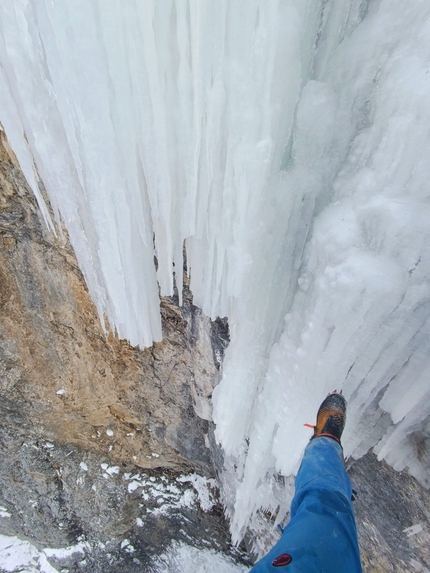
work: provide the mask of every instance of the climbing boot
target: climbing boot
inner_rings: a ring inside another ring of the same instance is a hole
[[[320,406],[317,415],[316,425],[314,427],[314,434],[311,439],[325,436],[333,439],[340,443],[341,436],[345,425],[346,417],[346,401],[342,394],[335,391],[327,396]]]

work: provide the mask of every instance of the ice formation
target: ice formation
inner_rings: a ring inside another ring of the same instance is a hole
[[[157,281],[164,295],[173,293],[173,274],[181,286],[184,240],[195,303],[213,318],[227,315],[232,333],[221,381],[213,397],[216,434],[225,451],[224,494],[237,540],[259,507],[286,509],[284,477],[295,473],[310,432],[302,424],[313,421],[317,406],[328,391],[341,388],[349,401],[349,419],[344,439],[346,454],[359,457],[371,447],[397,469],[405,467],[429,486],[430,396],[428,345],[430,340],[430,204],[428,151],[430,142],[430,4],[424,1],[382,0],[220,0],[216,2],[192,0],[97,0],[54,3],[48,0],[0,0],[0,120],[48,222],[50,218],[37,184],[39,174],[58,220],[63,219],[102,321],[105,314],[120,336],[144,347],[161,338]],[[158,262],[157,274],[153,262],[154,248]]]

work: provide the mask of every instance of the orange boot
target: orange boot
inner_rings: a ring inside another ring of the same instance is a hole
[[[314,434],[311,439],[324,436],[334,439],[339,443],[345,425],[346,417],[346,401],[342,394],[335,391],[327,396],[320,406],[317,415],[316,425],[314,427]]]

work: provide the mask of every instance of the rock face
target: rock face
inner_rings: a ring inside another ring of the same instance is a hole
[[[160,555],[173,539],[201,548],[214,547],[246,563],[251,562],[230,547],[228,529],[212,478],[222,463],[222,455],[213,449],[210,395],[219,378],[219,368],[228,338],[228,325],[222,319],[213,323],[194,306],[189,291],[185,287],[183,307],[179,307],[175,298],[161,300],[164,341],[142,351],[117,338],[114,333],[104,333],[64,230],[64,238],[56,238],[44,228],[37,205],[1,130],[0,141],[0,534],[27,538],[37,547],[62,547],[81,542],[80,550],[57,562],[54,554],[50,560],[59,570],[101,572],[153,571],[153,555]],[[370,454],[352,465],[350,473],[359,495],[355,505],[365,571],[430,571],[430,506],[428,493],[405,473],[398,474]]]
[[[230,552],[228,527],[215,491],[210,505],[202,509],[195,485],[183,477],[198,473],[206,478],[215,476],[209,437],[212,430],[210,397],[219,377],[219,366],[226,334],[222,321],[213,324],[192,303],[190,292],[185,288],[183,305],[180,309],[175,298],[160,300],[164,339],[149,349],[134,348],[111,333],[104,333],[64,230],[64,237],[55,237],[46,229],[36,204],[2,130],[0,143],[0,533],[29,539],[38,547],[70,545],[83,538],[91,545],[67,562],[68,570],[91,571],[140,571],[154,553],[160,553],[171,540],[190,542],[199,547],[212,546]],[[134,551],[120,548],[126,534],[133,539]],[[110,544],[109,550],[99,548],[99,542]],[[211,483],[201,478],[204,490]]]
[[[218,380],[218,374],[211,343],[211,322],[192,304],[190,294],[186,293],[184,306],[180,309],[173,299],[162,299],[161,304],[164,341],[144,351],[134,348],[111,333],[105,336],[69,243],[55,237],[45,229],[35,203],[2,133],[0,152],[0,290],[1,356],[0,360],[1,416],[13,423],[59,443],[103,454],[116,462],[131,461],[143,468],[170,468],[179,470],[191,467],[212,475],[213,471],[207,436],[211,415],[209,398]]]
[[[70,555],[61,559],[49,559],[59,571],[95,573],[138,573],[161,570],[152,566],[174,541],[203,549],[211,547],[240,560],[240,554],[231,548],[227,523],[223,517],[214,482],[189,473],[182,474],[172,470],[143,470],[131,464],[112,465],[106,456],[38,439],[15,427],[11,431],[2,427],[0,478],[0,571],[3,562],[1,548],[1,534],[26,539],[41,552],[51,553],[51,548],[67,548]],[[42,568],[34,567],[31,571],[46,571]]]
[[[354,504],[358,529],[362,560],[364,571],[375,572],[430,572],[430,494],[420,484],[405,471],[397,473],[384,462],[378,462],[374,454],[369,453],[349,467],[348,472],[354,487],[358,493]]]

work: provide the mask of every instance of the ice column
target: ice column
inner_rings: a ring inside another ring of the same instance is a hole
[[[259,525],[257,508],[280,509],[280,520],[288,506],[279,480],[297,470],[302,452],[310,436],[303,422],[314,422],[316,409],[327,392],[342,388],[349,402],[348,422],[343,442],[346,454],[359,457],[375,444],[377,453],[399,469],[406,467],[425,484],[429,484],[430,365],[428,356],[430,301],[430,213],[426,156],[429,145],[429,46],[425,39],[429,33],[430,9],[421,4],[404,13],[398,3],[382,2],[367,11],[360,5],[331,2],[325,6],[311,73],[303,83],[282,171],[267,184],[266,195],[273,189],[291,202],[285,213],[279,206],[273,223],[263,235],[265,239],[283,226],[282,249],[266,253],[260,264],[265,265],[265,288],[233,326],[237,338],[228,350],[223,379],[215,394],[215,417],[217,433],[227,453],[225,486],[233,520],[233,531],[239,540],[247,522],[254,531]],[[267,299],[276,304],[279,289],[287,295],[281,311],[271,318],[271,327],[259,321],[258,314]],[[255,266],[248,283],[256,294],[259,282]],[[258,355],[260,349],[269,339],[271,348]]]
[[[185,242],[194,301],[211,317],[228,316],[231,334],[221,382],[214,394],[215,433],[225,452],[223,491],[235,538],[240,539],[247,527],[259,529],[259,508],[279,509],[279,520],[288,509],[289,476],[297,470],[309,433],[302,423],[314,421],[316,408],[328,391],[342,388],[349,402],[349,417],[344,439],[345,453],[358,457],[372,447],[398,470],[405,466],[424,483],[429,483],[430,368],[427,349],[430,332],[429,246],[430,242],[429,170],[430,6],[424,2],[341,0],[220,0],[216,2],[189,0],[74,1],[73,6],[41,0],[0,1],[0,119],[47,220],[49,216],[37,184],[40,175],[58,222],[63,220],[102,320],[107,317],[120,336],[144,347],[161,338],[158,285],[163,295],[173,294],[173,271],[178,285],[182,285],[182,251]]]

